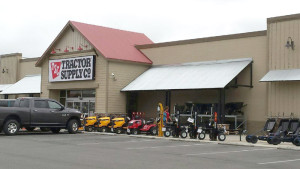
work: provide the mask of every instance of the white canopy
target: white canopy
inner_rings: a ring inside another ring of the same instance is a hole
[[[145,72],[127,86],[120,91],[133,91],[156,90],[165,90],[188,89],[202,89],[223,88],[239,74],[243,70],[252,62],[252,58],[242,58],[244,59],[224,60],[201,62],[186,63],[184,64],[172,65],[154,66]]]
[[[11,86],[13,84],[0,84],[0,92]]]
[[[0,94],[29,94],[40,93],[41,91],[41,75],[27,75],[29,76],[25,76],[25,77],[14,84],[13,84],[9,87],[3,90]]]
[[[260,81],[261,82],[268,82],[285,81],[299,81],[300,79],[300,69],[292,69],[288,70],[272,70],[267,73]]]

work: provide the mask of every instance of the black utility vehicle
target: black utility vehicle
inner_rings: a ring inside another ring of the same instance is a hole
[[[74,109],[70,109],[66,108],[56,101],[51,99],[33,98],[32,97],[28,98],[25,97],[16,99],[13,107],[0,107],[0,132],[3,130],[6,135],[16,135],[21,127],[25,127],[29,131],[33,130],[36,127],[40,127],[41,130],[50,129],[54,133],[58,133],[63,128],[67,129],[70,134],[75,134],[78,130],[81,125],[80,120],[81,114],[82,113]]]

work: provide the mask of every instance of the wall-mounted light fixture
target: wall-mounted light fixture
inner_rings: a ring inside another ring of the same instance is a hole
[[[111,76],[114,81],[116,81],[117,80],[114,73],[111,73]]]
[[[3,67],[2,73],[8,73],[8,69],[4,69]]]
[[[293,51],[294,49],[294,42],[291,37],[288,37],[288,39],[286,43],[285,47],[290,48],[290,46]]]
[[[60,51],[60,49],[55,49],[53,48],[51,52],[51,54],[55,54],[57,52],[55,51]]]

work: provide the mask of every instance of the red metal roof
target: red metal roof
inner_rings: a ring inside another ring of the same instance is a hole
[[[138,33],[109,28],[100,26],[93,25],[72,21],[69,23],[76,28],[98,51],[102,53],[105,58],[136,62],[152,64],[152,61],[137,49],[136,50],[135,45],[151,44],[153,43],[148,37],[141,33]]]

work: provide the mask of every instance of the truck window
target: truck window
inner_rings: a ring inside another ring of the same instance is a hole
[[[50,108],[48,106],[48,102],[44,100],[35,100],[34,103],[34,107],[37,108]]]
[[[8,107],[8,102],[6,101],[0,101],[0,107]]]
[[[51,109],[61,109],[61,105],[60,105],[57,103],[53,101],[48,101],[49,107]]]
[[[20,106],[18,107],[24,107],[29,108],[29,100],[27,99],[24,99],[20,100]]]

